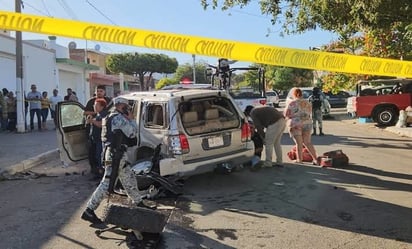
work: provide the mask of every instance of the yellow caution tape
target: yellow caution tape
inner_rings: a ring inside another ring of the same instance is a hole
[[[98,41],[151,48],[186,53],[223,58],[267,64],[290,67],[349,73],[404,77],[412,77],[412,62],[352,55],[302,50],[250,43],[200,37],[121,27],[54,18],[0,11],[0,29],[23,31]]]

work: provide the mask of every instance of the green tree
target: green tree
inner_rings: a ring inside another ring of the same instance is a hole
[[[311,70],[276,66],[270,65],[252,64],[251,67],[263,67],[265,71],[265,83],[267,90],[274,90],[272,89],[281,90],[287,90],[295,86],[311,86],[313,79],[313,73]],[[258,86],[258,71],[252,70],[245,73],[245,80],[248,86],[255,88],[259,87]]]
[[[354,34],[360,31],[380,29],[386,30],[391,28],[393,24],[399,22],[408,24],[412,24],[412,14],[411,16],[412,2],[409,0],[394,0],[382,1],[374,0],[368,1],[362,0],[340,1],[310,0],[259,0],[262,14],[272,16],[271,23],[276,24],[280,23],[283,27],[286,33],[300,33],[319,28],[330,31],[336,32],[339,34],[349,32]],[[214,8],[219,8],[226,10],[236,6],[244,7],[254,1],[251,0],[225,0],[221,1],[215,0],[200,0],[201,3],[205,9],[209,7]]]
[[[240,83],[245,81],[245,74],[243,73],[232,73],[231,84],[235,86],[239,84]]]
[[[362,55],[387,58],[408,60],[412,58],[411,53],[412,48],[411,43],[407,42],[408,38],[408,33],[405,27],[399,24],[393,26],[388,30],[378,29],[354,35],[355,36],[342,36],[336,41],[321,47],[321,50],[328,51]],[[330,91],[335,92],[339,90],[351,90],[355,88],[356,83],[360,80],[366,79],[385,78],[381,76],[367,75],[359,75],[340,73],[330,73],[322,77],[323,89],[326,91]]]
[[[185,63],[187,64],[180,65],[177,69],[175,74],[174,75],[175,82],[178,83],[184,78],[191,79],[193,82],[193,65],[189,63]],[[207,81],[205,75],[206,65],[204,62],[200,61],[201,62],[195,63],[196,83],[207,83]]]
[[[302,33],[320,28],[338,34],[338,41],[322,46],[321,50],[379,57],[408,60],[412,60],[412,17],[411,13],[412,1],[408,0],[390,0],[386,1],[378,0],[367,1],[361,0],[342,1],[308,0],[259,0],[262,14],[272,16],[272,24],[281,25],[283,29],[282,34]],[[353,89],[358,79],[375,78],[375,76],[356,75],[340,73],[332,73],[321,78],[325,89],[337,90],[342,89]],[[244,7],[252,2],[252,0],[200,0],[205,9],[210,8],[220,8],[225,11],[236,6]],[[272,84],[281,84],[275,87],[283,88],[287,77],[280,77],[280,72],[275,71],[280,79]]]
[[[156,84],[155,88],[158,89],[160,89],[164,87],[164,86],[173,85],[178,83],[179,82],[175,80],[177,79],[171,78],[165,78],[167,77],[160,79]]]
[[[325,92],[329,92],[336,93],[340,90],[354,90],[356,84],[359,80],[367,78],[365,76],[352,74],[336,73],[328,73],[321,77],[322,86],[322,90]]]
[[[283,90],[287,90],[293,87],[301,87],[312,86],[313,84],[313,71],[305,69],[292,68],[284,67],[278,67],[274,74],[274,82],[273,87],[274,89]]]
[[[122,54],[115,54],[108,56],[106,63],[108,69],[113,73],[119,73],[121,72],[126,74],[135,75],[139,77],[141,88],[144,91],[149,89],[149,82],[151,82],[153,73],[163,73],[167,74],[174,73],[178,67],[178,63],[175,58],[171,58],[166,55],[162,54],[134,53],[124,53]],[[146,82],[145,80],[145,76],[148,76]]]

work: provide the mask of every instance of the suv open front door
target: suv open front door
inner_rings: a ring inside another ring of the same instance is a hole
[[[83,113],[85,108],[80,103],[74,102],[60,102],[57,106],[56,114],[57,120],[57,138],[60,154],[61,161],[66,165],[69,165],[70,163],[79,161],[87,158],[88,154],[87,143],[88,137],[86,131],[85,123],[85,119]]]

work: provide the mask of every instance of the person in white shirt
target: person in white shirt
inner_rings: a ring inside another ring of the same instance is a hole
[[[56,114],[57,103],[63,101],[63,97],[59,95],[58,94],[58,90],[56,89],[53,90],[53,94],[50,98],[49,96],[50,106],[50,108],[51,116],[54,121],[55,126],[57,125]]]
[[[35,84],[31,84],[31,90],[32,91],[27,94],[26,99],[29,103],[30,105],[30,130],[33,131],[34,129],[34,115],[36,114],[37,117],[38,129],[40,131],[42,130],[41,113],[41,101],[42,95],[38,90],[37,92],[37,88]]]

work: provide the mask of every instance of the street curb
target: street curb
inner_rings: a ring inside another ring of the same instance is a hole
[[[393,126],[391,127],[386,127],[385,130],[389,132],[397,134],[401,136],[408,137],[412,137],[412,128],[407,127],[403,128],[398,128]]]
[[[51,160],[51,158],[59,158],[59,149],[54,149],[31,158],[22,161],[13,165],[8,166],[4,167],[6,168],[0,169],[0,178],[1,178],[8,175],[12,175],[16,173],[24,171],[34,167]]]

